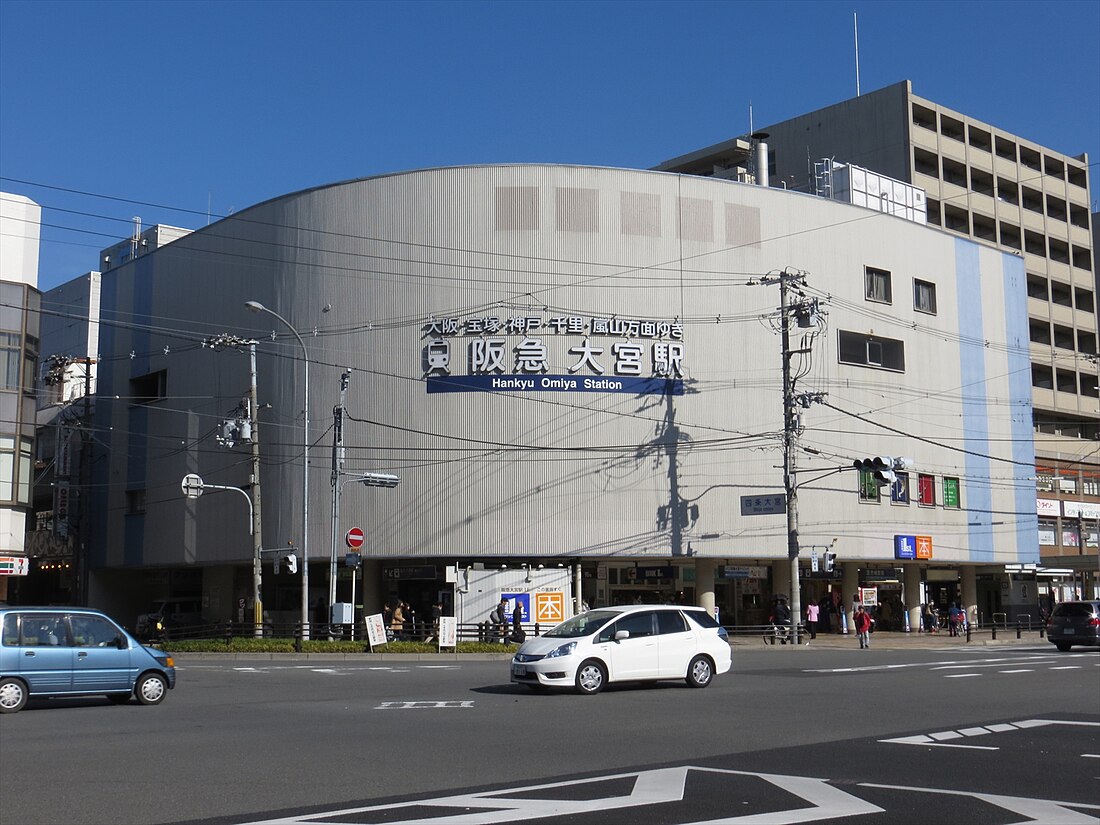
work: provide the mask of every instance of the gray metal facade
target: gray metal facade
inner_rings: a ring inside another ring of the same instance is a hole
[[[114,569],[246,565],[252,553],[245,502],[229,492],[184,499],[178,485],[187,472],[214,484],[248,486],[248,449],[225,450],[215,443],[215,428],[248,390],[248,354],[202,346],[205,338],[227,332],[259,339],[260,434],[265,548],[301,542],[302,363],[299,343],[272,319],[247,313],[244,302],[256,299],[285,317],[303,336],[310,356],[312,556],[328,557],[332,416],[342,370],[352,370],[345,426],[348,471],[397,472],[403,483],[393,491],[345,487],[340,532],[356,524],[368,533],[364,551],[377,558],[553,557],[775,559],[787,557],[784,516],[741,516],[740,495],[782,491],[782,390],[777,287],[748,284],[786,266],[802,270],[829,315],[799,361],[800,390],[826,392],[832,406],[805,409],[800,504],[803,544],[837,543],[844,559],[891,560],[895,533],[933,536],[937,561],[1011,563],[1037,561],[1024,268],[1018,256],[872,211],[801,194],[694,176],[588,167],[519,165],[434,169],[323,186],[260,203],[103,274],[97,427],[109,447],[96,458],[97,566]],[[851,460],[873,454],[911,456],[917,473],[961,480],[960,507],[860,501]],[[684,395],[538,386],[544,376],[616,381],[616,358],[640,357],[640,378],[652,377],[656,345],[681,343]],[[535,381],[530,391],[511,383],[474,391],[428,392],[432,379],[462,379],[493,340],[504,341],[499,379]],[[840,332],[901,342],[902,369],[840,363]],[[888,273],[894,289],[890,303],[866,299],[867,267]],[[936,286],[935,313],[914,309],[914,279]],[[544,370],[518,367],[534,342],[546,348]],[[605,373],[581,366],[585,339]]]

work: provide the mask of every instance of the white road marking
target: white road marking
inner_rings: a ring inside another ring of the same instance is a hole
[[[473,700],[445,700],[443,701],[403,701],[383,702],[375,708],[379,710],[400,709],[429,709],[452,708],[472,708],[474,703]]]
[[[1086,753],[1080,755],[1084,758],[1100,758],[1100,754],[1094,754]]]
[[[968,791],[946,790],[909,786],[902,786],[868,783],[860,783],[861,787],[929,793],[958,796],[968,796],[985,802],[1008,811],[1029,817],[1019,823],[1035,822],[1050,825],[1095,825],[1096,818],[1072,809],[1100,810],[1100,805],[1062,801],[1033,799]]]
[[[1005,670],[997,671],[1000,673],[1008,674],[1027,673],[1034,672],[1033,669],[1018,669],[1014,670]]]
[[[946,740],[1019,730],[1054,725],[1100,727],[1100,722],[1090,722],[1067,720],[1030,719],[1009,723],[1002,723],[979,727],[973,727],[956,731],[944,731],[878,740],[883,743],[906,744],[924,746],[951,747],[988,750],[999,750],[999,747],[951,744],[944,742]]]
[[[964,673],[962,674],[946,674],[943,678],[957,678],[976,677],[982,675],[977,673]]]
[[[1070,666],[1059,666],[1051,667],[1050,670],[1060,670],[1077,669],[1081,669],[1081,666],[1077,665],[1072,665]]]
[[[678,767],[626,773],[485,792],[476,792],[390,804],[330,811],[295,817],[283,817],[251,825],[305,825],[337,820],[345,822],[380,821],[374,816],[359,817],[358,815],[406,809],[430,809],[435,815],[425,818],[400,818],[405,825],[488,825],[492,823],[524,822],[554,816],[570,816],[577,820],[630,821],[609,812],[644,806],[679,802],[685,799],[690,772],[718,775],[758,778],[799,798],[800,805],[792,810],[707,819],[705,825],[784,825],[886,812],[882,808],[831,785],[825,779],[757,773],[690,766]],[[567,789],[617,779],[634,779],[630,794],[593,798],[569,798]],[[557,788],[565,789],[565,798],[554,798],[547,792]]]

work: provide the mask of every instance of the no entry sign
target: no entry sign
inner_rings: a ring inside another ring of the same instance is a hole
[[[363,544],[365,539],[364,533],[361,529],[356,527],[347,531],[345,539],[346,543],[349,548],[356,549],[360,548]]]

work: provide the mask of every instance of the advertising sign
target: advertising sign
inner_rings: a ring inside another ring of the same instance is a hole
[[[878,587],[859,587],[859,598],[861,603],[865,606],[877,606],[878,602]]]
[[[521,607],[522,613],[522,621],[526,622],[530,621],[531,614],[530,593],[510,593],[504,592],[501,597],[508,601],[508,619],[510,623],[512,616],[517,604]]]
[[[559,591],[554,592],[541,592],[535,593],[535,614],[534,619],[536,623],[554,625],[561,623],[565,618],[565,594]]]
[[[908,535],[894,535],[894,559],[916,559],[916,537]]]
[[[452,616],[441,616],[439,619],[439,648],[448,647],[454,648],[457,644],[457,618]]]
[[[933,542],[931,536],[915,536],[916,546],[916,559],[933,559]]]
[[[14,557],[8,556],[0,556],[0,575],[15,576],[24,576],[28,575],[29,569],[29,558],[21,556]]]
[[[388,640],[382,614],[373,614],[365,618],[367,633],[368,643],[372,650],[375,645],[386,644]]]

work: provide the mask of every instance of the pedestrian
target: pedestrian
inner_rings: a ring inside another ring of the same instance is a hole
[[[398,601],[392,610],[390,621],[390,629],[395,640],[401,640],[405,622],[405,616],[403,608],[404,603]]]
[[[500,601],[490,614],[489,619],[494,626],[500,642],[507,643],[508,609],[508,600],[502,595]]]
[[[937,616],[932,604],[928,602],[925,606],[923,617],[926,633],[937,633]]]
[[[517,598],[515,607],[512,613],[512,633],[510,637],[511,641],[518,643],[522,643],[525,639],[526,634],[522,626],[523,622],[523,607]]]
[[[439,634],[439,621],[443,613],[443,606],[441,601],[437,600],[432,606],[431,612],[433,633]]]
[[[958,636],[961,623],[960,613],[961,613],[958,603],[953,603],[949,609],[948,613],[949,623],[949,634],[952,638]]]
[[[809,632],[811,641],[816,639],[820,609],[816,601],[812,599],[807,603],[806,614],[807,628]]]
[[[857,637],[859,641],[859,645],[861,649],[866,649],[870,647],[869,634],[871,623],[871,618],[862,605],[857,607],[854,619],[854,623]]]

